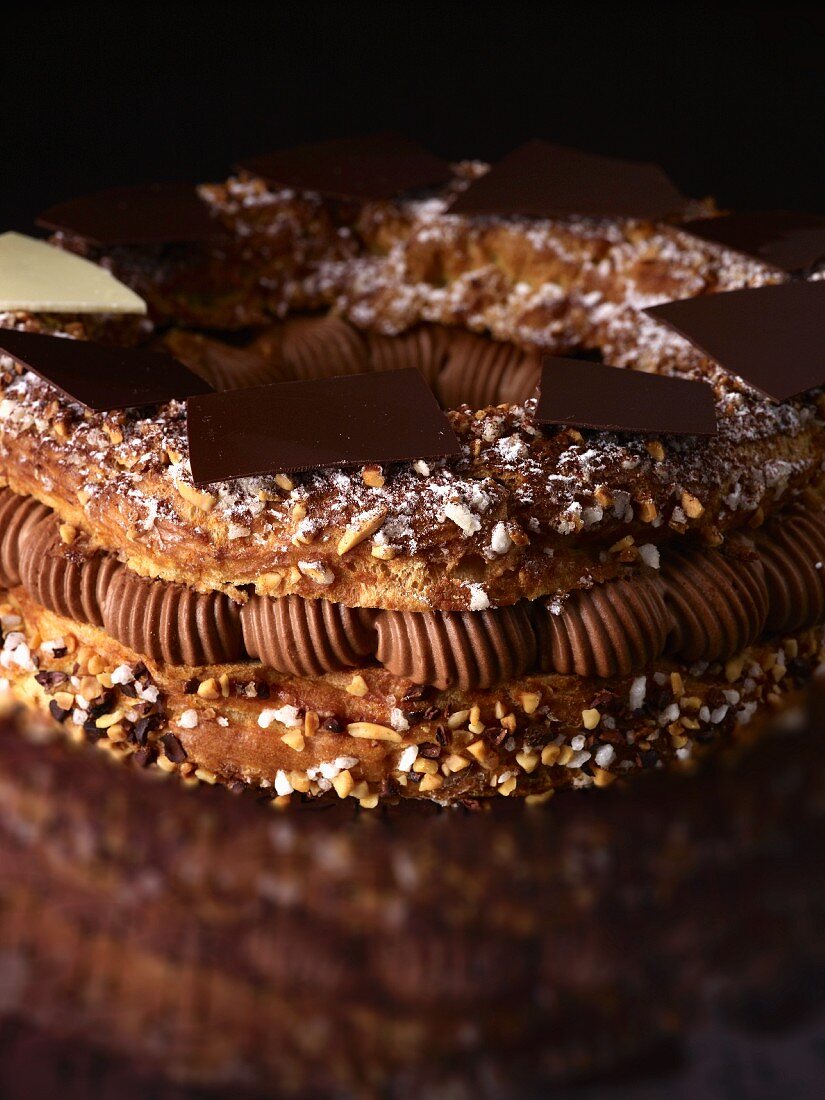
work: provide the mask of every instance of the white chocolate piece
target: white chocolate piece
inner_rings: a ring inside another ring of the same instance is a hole
[[[0,311],[23,310],[43,313],[146,314],[146,303],[105,269],[87,260],[42,241],[12,231],[0,234]]]

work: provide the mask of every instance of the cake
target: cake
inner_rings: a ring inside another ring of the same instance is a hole
[[[148,304],[148,319],[18,308],[2,293],[0,436],[3,668],[8,696],[51,714],[70,736],[94,741],[115,755],[208,782],[261,789],[283,804],[294,795],[353,797],[365,808],[406,797],[467,804],[496,794],[543,802],[558,788],[600,786],[642,770],[685,766],[808,680],[818,665],[825,617],[822,398],[817,357],[818,225],[764,218],[758,244],[707,204],[686,201],[659,170],[532,143],[495,165],[444,163],[407,141],[384,135],[251,159],[223,185],[128,190],[69,202],[42,215],[63,252],[107,270]]]

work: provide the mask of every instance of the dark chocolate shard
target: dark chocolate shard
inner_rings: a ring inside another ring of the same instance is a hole
[[[37,217],[36,224],[51,231],[61,231],[81,238],[91,244],[101,246],[130,245],[156,245],[213,240],[227,235],[219,221],[210,215],[209,208],[199,197],[193,183],[169,182],[112,188],[69,199],[49,207]]]
[[[418,369],[409,368],[390,372],[281,383],[249,389],[192,397],[188,403],[189,454],[194,482],[200,485],[242,477],[327,467],[408,461],[417,459],[460,455],[460,444]]]
[[[208,384],[169,355],[132,348],[124,348],[54,336],[2,329],[0,333],[0,351],[5,353],[55,387],[68,397],[94,411],[110,411],[147,405],[160,405],[169,401],[212,392]]]
[[[682,209],[687,201],[658,165],[631,161],[584,152],[541,140],[533,140],[513,150],[460,194],[450,208],[451,214],[491,216],[561,217],[575,215],[594,217],[620,217],[659,220]]]
[[[818,215],[787,211],[734,213],[691,221],[680,226],[681,230],[701,239],[742,253],[791,274],[808,271],[825,258],[825,218]]]
[[[667,377],[585,361],[546,356],[542,361],[541,387],[535,418],[541,424],[560,424],[602,430],[640,433],[710,435],[716,432],[715,404],[711,387],[703,382]]]
[[[414,141],[394,132],[382,132],[360,137],[330,140],[243,159],[237,167],[266,180],[270,184],[303,192],[315,192],[329,197],[362,201],[391,199],[403,194],[449,183],[452,175],[449,164]]]
[[[825,282],[794,282],[706,295],[647,308],[644,312],[673,329],[688,340],[723,368],[774,401],[785,401],[825,383]]]

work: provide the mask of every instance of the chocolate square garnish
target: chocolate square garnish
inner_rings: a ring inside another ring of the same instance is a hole
[[[723,368],[774,401],[781,402],[825,384],[825,282],[794,281],[777,285],[709,294],[647,308],[644,312],[675,330]]]
[[[448,211],[453,214],[488,216],[566,217],[571,216],[640,218],[658,220],[681,209],[687,201],[658,165],[621,159],[583,152],[540,140],[534,140],[512,151],[459,195]]]
[[[673,378],[581,360],[546,356],[542,360],[542,370],[536,420],[543,424],[556,424],[619,432],[690,435],[713,435],[717,431],[713,390],[704,382]]]
[[[789,273],[806,272],[825,258],[825,218],[817,215],[786,211],[735,213],[690,221],[678,227],[683,231],[701,239],[747,255]]]
[[[97,412],[111,411],[147,405],[161,405],[172,399],[182,400],[191,395],[211,393],[211,387],[170,355],[137,349],[123,348],[62,337],[0,329],[0,350],[70,398]]]
[[[359,201],[390,200],[400,195],[446,184],[452,176],[449,164],[410,139],[391,131],[361,137],[331,140],[273,152],[239,161],[238,167],[265,180],[269,184],[302,192],[314,192],[329,197]]]
[[[193,480],[199,485],[244,477],[327,467],[410,461],[420,458],[451,457],[461,454],[459,442],[421,374],[414,367],[388,372],[279,383],[253,388],[192,397],[188,402],[189,449]]]
[[[113,188],[77,197],[51,206],[37,217],[36,223],[44,229],[69,233],[97,246],[140,245],[156,245],[207,241],[226,237],[226,232],[219,221],[210,215],[209,207],[199,197],[193,184],[168,182]]]

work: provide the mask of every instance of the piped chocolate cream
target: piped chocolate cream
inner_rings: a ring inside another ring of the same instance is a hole
[[[284,380],[309,380],[337,375],[378,373],[414,367],[421,373],[443,407],[450,408],[466,403],[475,409],[502,403],[520,403],[535,392],[541,371],[540,354],[524,351],[515,345],[461,329],[425,323],[393,337],[361,330],[334,314],[293,318],[271,327],[244,348],[198,334],[176,329],[165,336],[164,345],[193,371],[218,390],[232,390]]]
[[[113,555],[101,553],[89,553],[74,541],[69,545],[61,536],[57,520],[50,512],[36,523],[28,526],[20,543],[19,568],[21,581],[35,600],[45,607],[69,618],[88,622],[100,627],[104,626],[103,608],[105,597],[115,577],[123,568]]]
[[[663,652],[672,621],[664,599],[662,582],[658,576],[641,576],[631,580],[622,578],[593,588],[572,593],[559,614],[547,609],[537,609],[533,616],[539,640],[542,670],[588,677],[607,677],[626,674],[645,667]]]
[[[791,632],[825,620],[825,514],[810,515],[798,510],[759,531],[753,542],[733,539],[726,551],[704,548],[662,550],[660,573],[649,570],[576,591],[549,607],[541,600],[477,612],[405,612],[349,607],[322,599],[253,596],[243,605],[221,592],[201,593],[182,585],[141,577],[110,555],[88,551],[80,537],[66,545],[55,516],[43,504],[0,489],[0,563],[6,588],[23,583],[37,601],[57,614],[103,626],[113,637],[140,654],[177,666],[213,665],[255,658],[280,672],[297,676],[316,676],[377,661],[397,677],[440,688],[486,688],[532,671],[605,678],[642,671],[663,654],[687,661],[725,661],[765,633]]]
[[[674,548],[662,562],[662,575],[672,616],[672,627],[666,650],[670,654],[690,661],[727,659],[751,644],[763,632],[768,614],[768,594],[762,562],[753,554],[751,558],[733,559],[712,548],[696,554]]]
[[[317,676],[329,671],[358,665],[371,657],[376,648],[372,622],[376,613],[367,609],[351,608],[325,600],[305,600],[295,595],[277,599],[255,596],[240,610],[244,644],[249,655],[280,671],[298,676]]]
[[[31,529],[40,522],[52,515],[48,508],[33,498],[16,494],[4,488],[0,493],[0,584],[8,588],[21,584],[20,562],[21,550]]]
[[[455,686],[462,690],[474,687],[487,688],[500,681],[516,678],[536,664],[536,640],[529,614],[529,604],[522,602],[509,607],[479,612],[431,612],[413,613],[382,611],[375,620],[378,643],[376,653],[378,661],[396,675],[416,682],[433,684],[440,689]]]
[[[757,533],[756,541],[764,571],[769,599],[769,609],[765,628],[772,632],[792,632],[807,628],[825,619],[825,526],[819,516],[812,516],[799,509],[789,515],[783,523],[772,524],[769,535]]]
[[[240,622],[240,607],[220,592],[199,593],[183,585],[143,578],[124,567],[116,573],[107,591],[102,610],[105,629],[117,639],[137,652],[173,665],[206,665],[237,661],[245,657]]]

